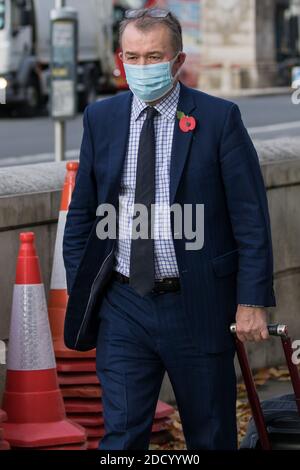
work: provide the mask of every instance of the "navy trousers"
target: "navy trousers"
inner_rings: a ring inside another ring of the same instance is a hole
[[[100,321],[97,346],[97,375],[102,388],[102,396],[105,434],[99,445],[99,450],[148,450],[155,411],[164,374],[167,372],[173,388],[182,424],[187,450],[235,450],[237,446],[236,413],[236,376],[234,368],[234,349],[217,354],[204,354],[199,351],[184,314],[181,292],[159,293],[151,293],[143,297],[139,296],[129,284],[123,284],[113,279],[108,285],[99,310]],[[198,313],[201,315],[201,305]]]

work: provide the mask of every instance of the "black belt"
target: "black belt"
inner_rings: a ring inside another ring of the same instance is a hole
[[[170,277],[166,278],[156,279],[154,289],[153,287],[152,292],[158,293],[173,292],[180,290],[180,279],[177,277]],[[113,277],[117,280],[122,283],[129,283],[129,277],[126,276],[119,272],[115,271],[113,271]]]

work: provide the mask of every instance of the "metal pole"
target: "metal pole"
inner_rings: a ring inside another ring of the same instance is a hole
[[[60,162],[65,160],[65,129],[66,131],[65,125],[65,121],[61,120],[57,120],[54,124],[55,142],[55,160],[56,162]]]
[[[66,6],[66,0],[55,0],[55,8],[58,9],[62,8]]]
[[[300,32],[300,0],[292,0],[291,3],[290,14],[297,17],[298,21],[298,28]],[[298,33],[298,43],[297,47],[298,49],[298,53],[300,50],[300,37]]]
[[[271,445],[264,417],[255,384],[251,370],[249,364],[245,347],[243,343],[236,337],[235,337],[237,354],[245,385],[246,387],[248,398],[252,413],[253,418],[255,423],[261,446],[263,450],[271,450]]]
[[[65,121],[61,120],[56,120],[54,124],[55,142],[55,161],[58,162],[65,160]],[[58,9],[64,8],[66,4],[66,0],[55,0],[55,8]]]

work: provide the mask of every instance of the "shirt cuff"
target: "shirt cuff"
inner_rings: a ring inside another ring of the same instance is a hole
[[[239,304],[239,305],[247,307],[260,308],[266,308],[265,306],[261,305],[255,305],[243,304]]]

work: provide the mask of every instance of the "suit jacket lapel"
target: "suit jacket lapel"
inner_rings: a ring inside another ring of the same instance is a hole
[[[179,120],[176,116],[172,149],[170,173],[170,206],[174,202],[176,193],[188,155],[193,136],[193,132],[188,132],[186,133],[181,130],[179,126]],[[193,97],[193,95],[189,88],[184,85],[180,82],[181,87],[178,106],[178,111],[182,111],[188,116],[196,106]]]
[[[111,132],[109,144],[108,179],[108,191],[107,200],[113,202],[118,198],[118,192],[120,185],[122,170],[126,154],[129,137],[131,112],[131,107],[133,95],[131,91],[123,95],[124,102],[117,102],[110,116],[111,122],[110,128]]]

